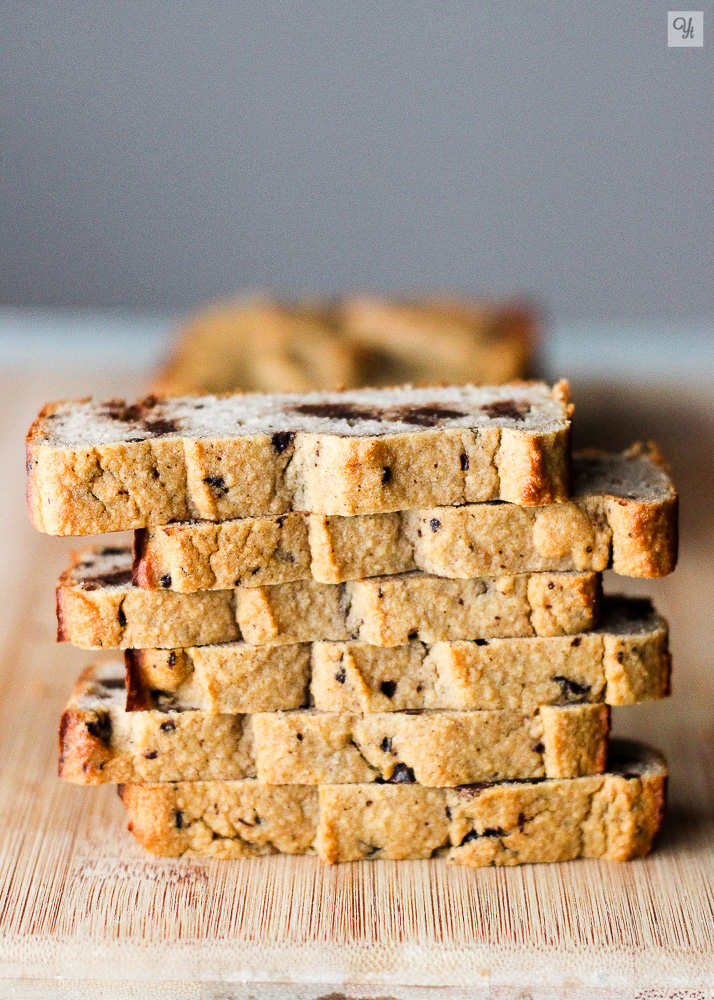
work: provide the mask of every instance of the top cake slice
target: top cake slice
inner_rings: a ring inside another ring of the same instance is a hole
[[[197,518],[220,521],[236,517],[274,515],[296,510],[333,515],[380,513],[429,506],[495,500],[535,506],[563,501],[570,495],[570,406],[567,382],[551,388],[541,383],[519,383],[496,387],[401,388],[330,393],[188,397],[164,400],[151,397],[129,406],[124,400],[59,402],[45,407],[27,433],[28,502],[35,527],[54,535],[83,535],[138,528]]]

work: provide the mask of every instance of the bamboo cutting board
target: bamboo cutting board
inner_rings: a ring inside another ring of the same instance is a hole
[[[672,624],[676,691],[671,701],[615,711],[615,731],[645,739],[666,751],[671,763],[671,810],[652,857],[624,865],[591,862],[476,871],[430,862],[368,862],[328,868],[313,859],[275,857],[243,862],[188,862],[148,857],[125,831],[123,811],[113,788],[76,788],[56,779],[56,722],[75,676],[92,654],[54,644],[53,588],[71,545],[34,534],[24,512],[21,438],[44,399],[86,393],[87,381],[58,376],[29,380],[5,377],[0,402],[3,488],[0,492],[0,643],[0,997],[235,998],[314,1000],[319,997],[399,998],[714,997],[714,732],[713,719],[714,581],[714,391],[683,405],[677,393],[652,398],[616,387],[606,395],[575,390],[579,440],[620,446],[636,436],[658,437],[671,457],[683,493],[681,566],[667,581],[627,584],[629,592],[652,593]],[[96,394],[136,393],[138,387],[94,380]]]

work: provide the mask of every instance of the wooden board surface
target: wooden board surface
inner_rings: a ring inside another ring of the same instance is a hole
[[[112,787],[82,789],[56,779],[56,724],[74,677],[93,654],[54,644],[54,583],[72,543],[34,534],[25,515],[22,438],[36,409],[46,398],[87,393],[87,381],[60,375],[31,380],[5,375],[0,403],[2,465],[0,579],[0,997],[249,997],[262,1000],[335,996],[412,999],[438,997],[710,997],[714,995],[714,684],[714,394],[575,387],[577,441],[620,446],[637,436],[659,438],[672,460],[683,495],[681,566],[675,575],[661,582],[627,584],[610,577],[607,587],[652,594],[671,623],[675,657],[674,696],[670,701],[615,711],[615,731],[645,739],[666,751],[671,763],[671,811],[653,856],[624,866],[593,862],[480,871],[445,866],[442,862],[364,863],[329,868],[310,858],[267,858],[244,862],[187,862],[149,858],[124,829],[123,810]],[[96,379],[90,388],[99,394],[134,393],[139,386]]]

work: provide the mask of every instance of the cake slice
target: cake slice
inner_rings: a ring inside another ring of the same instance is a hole
[[[280,852],[290,854],[315,853],[329,863],[369,859],[415,860],[436,857],[474,867],[565,861],[588,857],[620,862],[647,854],[664,816],[667,780],[667,765],[660,755],[638,744],[613,741],[607,773],[595,776],[499,783],[443,789],[401,784],[366,784],[307,786],[267,786],[251,780],[122,785],[119,789],[127,814],[129,831],[153,854],[174,857],[245,858]]]
[[[263,294],[210,305],[189,320],[178,333],[169,358],[153,382],[152,392],[169,395],[242,391],[289,392],[387,385],[410,381],[423,384],[501,383],[524,377],[540,323],[532,307],[518,301],[499,302],[439,296],[398,301],[363,296],[345,299],[277,301]]]
[[[94,534],[202,518],[216,522],[239,517],[277,515],[297,510],[333,515],[379,513],[438,505],[500,499],[526,505],[550,504],[568,499],[570,488],[570,407],[566,382],[551,388],[539,383],[521,383],[498,387],[402,388],[302,395],[259,395],[190,397],[162,400],[152,397],[130,405],[122,400],[61,402],[45,406],[27,435],[28,505],[36,528],[55,535]]]
[[[597,702],[618,705],[665,697],[669,693],[670,661],[667,624],[645,599],[605,598],[600,629],[575,636],[515,638],[443,642],[427,645],[416,641],[385,649],[357,641],[255,646],[239,642],[179,649],[138,649],[126,651],[127,710],[194,708],[217,713],[249,713],[296,709],[312,704],[320,711],[369,713],[422,709],[443,709],[457,711],[509,709],[530,713],[543,704]]]
[[[464,580],[444,579],[417,572],[332,585],[310,580],[261,587],[182,594],[167,590],[150,591],[131,585],[131,549],[91,548],[75,556],[74,564],[61,576],[57,590],[58,640],[89,648],[172,648],[233,641],[241,637],[254,645],[357,638],[377,646],[397,646],[416,638],[427,642],[512,636],[574,634],[594,627],[599,612],[600,576],[594,573],[536,573]]]
[[[574,498],[569,502],[533,508],[494,502],[395,513],[346,517],[293,513],[267,518],[246,518],[221,522],[186,522],[136,531],[133,582],[148,589],[170,588],[182,592],[280,583],[312,578],[327,584],[418,569],[440,576],[458,578],[541,571],[586,570],[601,571],[611,565],[615,572],[628,576],[661,577],[675,569],[677,554],[677,495],[659,451],[653,446],[637,445],[622,454],[585,452],[573,458]]]
[[[604,769],[610,710],[604,705],[545,706],[530,714],[512,711],[377,713],[363,717],[352,713],[320,713],[313,710],[231,715],[189,710],[126,712],[124,708],[124,665],[118,661],[91,667],[81,676],[60,724],[60,776],[80,784],[241,778],[255,776],[265,784],[318,784],[324,782],[416,782],[433,786],[462,784],[475,781],[598,773]]]

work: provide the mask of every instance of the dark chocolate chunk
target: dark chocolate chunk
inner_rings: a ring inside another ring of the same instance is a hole
[[[179,432],[179,424],[175,419],[169,418],[157,418],[155,419],[145,420],[143,425],[148,432],[157,435],[171,434]]]
[[[498,837],[503,836],[506,832],[500,827],[495,827],[493,828],[487,828],[481,833],[479,833],[475,830],[470,831],[462,840],[459,846],[461,846],[469,842],[485,837]]]
[[[153,750],[148,752],[143,755],[147,760],[152,760],[157,758],[158,756],[158,752],[157,750]]]
[[[385,418],[391,420],[397,420],[409,424],[427,427],[435,426],[441,420],[460,418],[466,416],[464,412],[435,403],[418,406],[408,406],[396,407],[386,413]]]
[[[591,686],[577,682],[562,675],[554,675],[553,680],[560,685],[563,696],[567,698],[584,698],[591,690]]]
[[[184,823],[183,820],[183,813],[180,811],[176,811],[174,815],[175,817],[175,826],[179,829],[183,828]]]
[[[346,674],[344,666],[340,666],[339,670],[335,675],[335,679],[339,684],[344,684],[346,680]]]
[[[381,481],[383,486],[389,483],[392,477],[392,470],[388,467],[384,467]]]
[[[524,832],[525,820],[525,815],[521,811],[518,815],[517,822],[519,832],[522,833]]]
[[[214,475],[210,475],[202,480],[213,489],[220,493],[224,494],[228,492],[228,488],[225,483],[225,480],[220,476]]]
[[[415,783],[416,780],[414,770],[410,767],[403,763],[399,763],[395,767],[389,780],[390,783]]]
[[[89,734],[102,742],[108,746],[111,740],[112,728],[112,724],[111,717],[107,714],[97,714],[96,720],[90,720],[85,722],[85,726]]]
[[[302,733],[297,733],[296,736],[297,740],[301,742],[303,741],[304,737]]]
[[[573,647],[577,647],[581,645],[582,639],[579,637],[575,637],[571,642],[571,646]]]
[[[460,456],[460,465],[462,471],[469,471],[469,460],[468,456],[463,452]]]
[[[380,744],[380,749],[385,753],[391,752],[392,748],[392,739],[385,736]]]
[[[162,731],[167,733],[176,730],[176,723],[172,720],[168,720],[161,723],[159,728]]]
[[[523,421],[531,408],[529,403],[512,400],[502,400],[487,404],[481,405],[481,410],[488,416],[492,418],[509,418],[518,421]]]
[[[126,625],[126,616],[123,607],[119,607],[118,612],[118,620],[120,627],[124,628]]]
[[[131,569],[121,569],[91,576],[81,582],[82,589],[86,591],[93,591],[105,587],[122,586],[132,582],[132,573]]]
[[[271,438],[271,444],[276,453],[280,454],[283,452],[293,444],[295,437],[295,432],[275,432]]]
[[[384,415],[382,410],[376,407],[368,407],[346,401],[338,402],[309,403],[299,404],[293,407],[293,412],[306,416],[341,420],[380,420]]]
[[[171,587],[172,579],[170,574],[165,574],[160,577],[159,582],[162,588],[166,588],[167,589]]]
[[[172,650],[169,654],[168,661],[168,665],[171,669],[176,663],[176,652]]]
[[[477,646],[484,646],[489,644],[488,640],[480,638],[480,639],[473,640]]]
[[[386,697],[391,699],[396,691],[397,687],[396,682],[388,680],[381,683],[380,687],[381,691]]]
[[[430,521],[430,527],[433,533],[438,531],[442,523],[436,518],[432,518]]]
[[[108,689],[123,689],[125,686],[125,682],[123,678],[108,678],[101,681],[102,686]]]
[[[540,754],[544,753],[545,749],[544,744],[540,741],[536,742],[531,748],[534,753]]]

